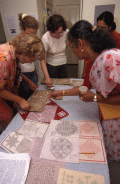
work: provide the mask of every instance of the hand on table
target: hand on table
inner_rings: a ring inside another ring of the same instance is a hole
[[[20,102],[20,104],[19,104],[22,110],[29,111],[31,107],[31,105],[24,99],[23,98]]]

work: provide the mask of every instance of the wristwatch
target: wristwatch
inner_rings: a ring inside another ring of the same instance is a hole
[[[97,102],[97,95],[94,95],[93,101],[96,102]]]

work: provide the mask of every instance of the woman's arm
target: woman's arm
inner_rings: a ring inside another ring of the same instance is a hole
[[[55,98],[59,96],[75,96],[79,95],[79,87],[73,87],[72,89],[62,90],[58,90],[52,91],[51,95],[54,99]]]
[[[31,105],[24,99],[18,96],[13,94],[13,93],[10,92],[5,89],[1,90],[0,91],[0,97],[3,99],[11,101],[16,103],[19,104],[22,110],[30,110]]]
[[[120,105],[120,91],[118,90],[116,89],[118,88],[114,88],[112,92],[111,92],[107,98],[105,98],[99,93],[97,93],[97,102],[108,104],[115,105]],[[79,92],[79,97],[81,98],[82,96],[82,100],[88,102],[93,102],[93,101],[95,94],[90,90],[86,91],[88,92],[81,94],[83,93]]]
[[[59,96],[75,96],[79,95],[79,98],[86,102],[93,102],[93,100],[95,95],[91,90],[87,90],[89,91],[83,93],[79,91],[79,87],[74,87],[74,88],[66,90],[58,90],[52,91],[51,95],[54,99],[55,98]],[[97,93],[97,102],[109,104],[114,105],[120,105],[120,91],[119,91],[115,88],[109,95],[107,98],[105,98],[99,93]]]
[[[51,86],[51,81],[48,71],[46,63],[47,52],[45,52],[45,59],[41,61],[41,65],[45,78],[45,82],[46,86],[50,88]]]
[[[21,76],[24,81],[25,79],[26,84],[27,83],[30,90],[35,90],[37,87],[37,85],[23,74],[22,72],[20,75]]]

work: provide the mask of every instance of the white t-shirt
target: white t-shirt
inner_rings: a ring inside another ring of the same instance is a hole
[[[62,36],[58,39],[54,38],[51,36],[49,31],[48,31],[43,35],[42,40],[43,43],[45,48],[45,51],[47,51],[47,55],[46,62],[51,65],[53,66],[57,66],[62,65],[67,63],[66,48],[66,42],[67,34],[69,30],[67,28],[67,30],[63,32]]]
[[[35,66],[34,62],[30,63],[23,63],[25,64],[20,63],[21,72],[31,72],[35,71]]]

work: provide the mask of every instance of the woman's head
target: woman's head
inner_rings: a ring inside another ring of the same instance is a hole
[[[104,11],[106,12],[101,13],[97,19],[97,27],[100,28],[104,29],[104,30],[109,32],[116,29],[116,23],[114,21],[114,17],[112,13],[108,11]]]
[[[98,29],[98,28],[94,30],[92,24],[85,20],[81,20],[81,21],[76,22],[71,28],[68,33],[68,39],[72,46],[78,48],[78,46],[81,46],[81,50],[83,50],[82,47],[82,45],[80,45],[82,39],[83,40],[87,43],[86,45],[90,47],[93,51],[97,53],[101,53],[103,50],[110,49],[115,47],[115,45],[113,41],[110,37],[109,33],[108,33],[101,29]]]
[[[57,38],[58,38],[62,35],[63,31],[65,31],[67,27],[67,25],[64,19],[61,15],[55,14],[52,16],[50,16],[47,22],[47,26],[46,24],[47,28],[47,31],[50,31],[52,37]]]
[[[44,59],[45,53],[44,47],[41,41],[42,40],[35,35],[33,34],[27,35],[29,34],[22,34],[18,36],[17,35],[16,39],[14,39],[12,43],[15,49],[17,55],[21,55],[25,56],[29,58],[34,58],[33,60],[37,59],[42,60]]]
[[[29,16],[21,16],[24,14],[19,14],[18,17],[19,15],[20,26],[22,31],[28,34],[36,34],[38,29],[39,25],[38,21],[33,17],[28,15]]]

